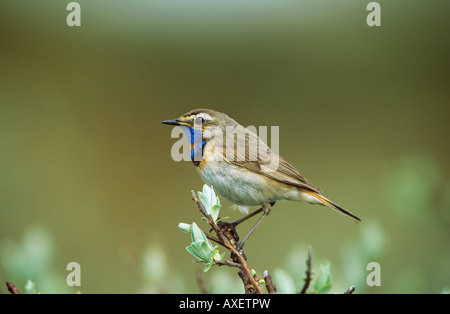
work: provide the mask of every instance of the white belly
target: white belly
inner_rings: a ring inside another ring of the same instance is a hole
[[[242,167],[237,166],[224,161],[212,161],[203,166],[202,170],[198,171],[204,182],[213,187],[217,194],[221,197],[237,205],[250,206],[260,206],[272,202],[283,200],[299,200],[299,190],[286,187],[282,184],[264,176],[253,172]]]

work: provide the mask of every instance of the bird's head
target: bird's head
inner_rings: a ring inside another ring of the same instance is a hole
[[[170,120],[160,121],[164,124],[179,126],[183,128],[183,127],[188,129],[191,133],[195,131],[200,131],[204,138],[208,138],[217,132],[217,128],[222,129],[229,125],[235,125],[236,123],[233,119],[229,118],[226,114],[218,112],[213,110],[207,109],[196,109],[187,113],[176,119]]]

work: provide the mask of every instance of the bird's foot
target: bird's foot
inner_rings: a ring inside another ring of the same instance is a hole
[[[219,221],[218,224],[219,228],[221,228],[222,232],[230,239],[235,246],[237,251],[247,260],[246,256],[243,250],[243,244],[245,243],[239,243],[240,238],[236,230],[237,225],[238,226],[239,222],[235,222],[231,223],[223,221]]]
[[[233,243],[238,243],[239,239],[239,236],[236,230],[237,225],[235,222],[231,223],[223,221],[219,221],[218,224],[219,227],[222,231],[224,234],[227,230],[228,231],[231,233],[232,240],[235,242]]]

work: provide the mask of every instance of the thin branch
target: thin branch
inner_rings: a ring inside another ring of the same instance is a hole
[[[231,255],[235,263],[241,264],[239,275],[243,281],[246,288],[246,293],[253,293],[264,294],[260,285],[255,279],[252,274],[250,269],[247,264],[245,257],[236,249],[235,244],[228,237],[224,235],[221,228],[217,225],[209,214],[208,214],[199,200],[195,192],[191,191],[193,200],[197,205],[202,215],[206,217],[210,226],[212,227],[218,238],[223,244],[223,246],[231,252]]]
[[[215,261],[215,265],[216,264],[220,266],[226,266],[233,267],[242,268],[242,265],[238,263],[233,262],[228,260],[217,260],[219,261]]]
[[[312,265],[312,249],[310,245],[308,248],[308,258],[306,262],[307,269],[306,270],[306,278],[304,279],[305,283],[300,293],[301,294],[306,294],[307,289],[308,289],[311,282],[312,277],[312,273],[311,269]]]
[[[355,286],[351,285],[353,286],[348,287],[350,288],[343,294],[354,294],[352,293],[356,290]]]
[[[12,294],[21,294],[14,284],[10,283],[11,282],[6,282],[6,284],[8,291]]]
[[[224,245],[220,240],[215,237],[208,234],[205,234],[206,237],[210,240],[220,245],[224,246]]]
[[[197,282],[199,289],[202,295],[203,294],[208,294],[208,292],[205,285],[203,278],[203,271],[199,269],[197,269],[196,274]]]
[[[263,272],[263,274],[266,287],[270,295],[277,292],[277,290],[275,286],[272,281],[272,279],[267,270]]]

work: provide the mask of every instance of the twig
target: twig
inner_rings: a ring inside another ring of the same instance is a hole
[[[216,263],[216,264],[220,266],[225,266],[241,268],[242,266],[241,264],[237,263],[227,260],[219,260],[214,262]]]
[[[307,269],[306,270],[306,278],[304,279],[305,283],[300,293],[301,294],[306,294],[306,292],[309,287],[312,277],[311,266],[312,268],[312,252],[311,254],[312,249],[310,245],[308,248],[308,258],[306,262]]]
[[[202,294],[208,294],[208,292],[205,285],[203,278],[203,271],[199,269],[198,268],[196,274],[197,282],[198,286],[201,293]]]
[[[263,294],[262,288],[253,276],[249,267],[248,266],[244,256],[237,250],[235,246],[232,242],[228,237],[224,235],[221,228],[216,224],[209,214],[208,214],[199,200],[195,192],[191,190],[193,200],[197,205],[202,215],[206,217],[210,225],[214,231],[224,247],[230,251],[234,262],[240,264],[240,269],[239,274],[244,284],[247,293],[254,293]]]
[[[14,284],[10,283],[11,282],[6,282],[6,284],[8,291],[12,294],[21,294]]]
[[[218,239],[213,236],[209,235],[210,234],[205,234],[206,237],[210,240],[220,245],[224,246],[224,244]]]
[[[263,274],[265,282],[266,287],[270,295],[271,294],[278,292],[275,286],[272,281],[272,279],[267,270],[263,272]]]
[[[343,294],[354,294],[352,293],[356,290],[355,286],[351,285],[353,286],[348,287],[350,288]]]

